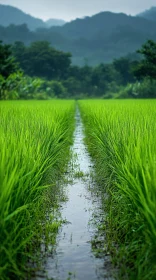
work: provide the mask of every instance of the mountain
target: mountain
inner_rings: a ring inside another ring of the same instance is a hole
[[[11,6],[4,5],[0,5],[0,25],[4,26],[8,26],[11,24],[19,25],[23,24],[27,24],[30,30],[34,30],[38,28],[39,27],[45,27],[45,24],[41,19],[35,18],[25,13],[19,9]]]
[[[156,26],[155,22],[139,17],[129,16],[125,14],[121,13],[102,12],[93,16],[81,19],[77,19],[68,23],[61,27],[51,27],[51,39],[52,37],[52,32],[58,33],[64,37],[69,40],[68,44],[64,42],[64,45],[58,44],[53,43],[56,47],[66,51],[70,51],[73,55],[73,63],[82,65],[86,60],[89,64],[93,65],[97,64],[101,62],[109,62],[116,58],[127,54],[135,51],[140,48],[143,43],[148,39],[156,40]]]
[[[138,16],[149,20],[156,21],[156,7],[151,7],[150,9],[143,12],[137,15]]]
[[[54,30],[68,37],[73,38],[85,38],[89,39],[97,37],[98,33],[105,37],[110,35],[116,29],[126,25],[137,30],[141,32],[149,32],[152,27],[152,31],[155,27],[156,26],[149,21],[143,18],[131,16],[129,16],[123,13],[102,12],[93,16],[84,18],[82,19],[77,19],[65,24],[63,27],[53,27],[53,31]]]
[[[77,19],[67,23],[62,26],[53,26],[48,28],[44,25],[34,31],[28,29],[28,28],[25,24],[18,26],[13,25],[6,27],[0,25],[0,39],[7,43],[12,43],[16,41],[21,41],[27,44],[29,44],[34,41],[48,40],[52,46],[60,50],[73,53],[73,64],[84,65],[86,62],[90,65],[96,65],[100,63],[106,63],[110,62],[114,59],[134,52],[141,47],[142,44],[148,39],[156,40],[156,22],[139,16],[131,16],[121,13],[102,12],[90,17],[86,17],[82,19]]]
[[[19,9],[11,6],[5,5],[1,5],[0,3],[0,25],[7,27],[8,26],[11,24],[18,25],[27,24],[28,28],[33,31],[37,29],[38,28],[48,28],[52,26],[56,26],[56,25],[60,26],[66,23],[65,22],[65,21],[58,19],[49,19],[49,20],[45,22],[42,20],[34,17],[30,15],[25,13]]]
[[[52,26],[61,26],[65,24],[66,22],[64,20],[58,19],[50,19],[46,21],[45,20],[45,24],[46,24],[48,28]]]

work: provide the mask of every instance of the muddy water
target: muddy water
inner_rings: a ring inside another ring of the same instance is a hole
[[[95,234],[97,237],[97,230],[94,221],[96,219],[100,220],[101,218],[99,198],[91,190],[94,184],[92,175],[93,169],[91,161],[84,144],[83,137],[84,139],[83,127],[79,113],[77,111],[76,120],[76,128],[74,136],[74,143],[72,149],[73,157],[69,165],[69,169],[66,176],[69,182],[65,187],[66,194],[68,198],[66,202],[62,204],[62,208],[61,212],[62,218],[67,221],[62,227],[58,236],[56,249],[54,253],[47,258],[45,268],[48,277],[43,279],[67,280],[72,279],[82,280],[113,279],[110,275],[111,269],[110,261],[108,255],[103,253],[100,257],[96,257],[92,249],[92,245],[95,239]],[[104,246],[104,235],[99,239],[102,240],[102,246]]]

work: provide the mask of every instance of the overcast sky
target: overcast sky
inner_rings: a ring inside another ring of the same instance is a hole
[[[150,8],[152,6],[156,6],[156,0],[0,0],[0,4],[11,5],[17,7],[21,9],[25,12],[37,17],[41,18],[45,20],[51,18],[55,18],[64,19],[68,21],[80,17],[89,16],[97,13],[101,11],[123,12],[129,14],[134,15],[140,12]]]

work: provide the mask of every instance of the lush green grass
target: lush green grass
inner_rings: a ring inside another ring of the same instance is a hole
[[[23,273],[26,269],[26,263],[29,257],[35,256],[35,247],[38,247],[42,238],[47,234],[47,230],[51,229],[53,231],[57,230],[58,225],[54,220],[51,214],[50,221],[45,218],[47,210],[55,206],[55,192],[57,192],[56,175],[58,171],[63,172],[64,168],[69,156],[69,147],[71,143],[74,124],[74,117],[75,105],[74,101],[15,101],[13,102],[1,102],[0,105],[0,279],[21,279],[25,277]]]
[[[107,101],[99,101],[93,100],[91,101],[79,101],[79,103],[86,131],[86,139],[89,150],[95,161],[97,176],[101,186],[103,187],[103,192],[109,193],[109,198],[103,197],[103,206],[108,212],[107,222],[106,223],[108,242],[110,242],[110,248],[114,263],[120,267],[118,278],[125,279],[136,279],[141,280],[145,279],[156,280],[156,100],[147,100]]]

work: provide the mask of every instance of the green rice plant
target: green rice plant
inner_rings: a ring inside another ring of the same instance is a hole
[[[83,120],[85,125],[86,137],[88,148],[95,162],[97,178],[103,189],[103,193],[107,192],[108,196],[103,195],[103,203],[104,211],[108,212],[107,219],[107,236],[114,264],[120,267],[118,277],[120,279],[148,279],[152,280],[156,279],[156,121],[156,104],[155,100],[120,100],[100,101],[92,100],[90,101],[79,101],[79,104]]]
[[[25,279],[28,268],[28,260],[35,258],[36,247],[38,249],[49,229],[55,232],[57,228],[55,218],[50,220],[51,225],[48,225],[47,213],[48,209],[52,214],[56,206],[56,195],[58,191],[57,183],[58,175],[62,174],[69,157],[69,149],[72,142],[72,137],[74,126],[74,118],[75,106],[74,101],[58,101],[23,101],[1,102],[0,105],[0,279]]]

